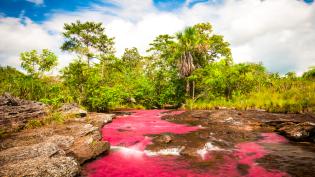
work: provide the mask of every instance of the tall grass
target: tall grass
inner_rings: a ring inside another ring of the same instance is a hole
[[[190,99],[186,100],[186,103],[184,108],[192,110],[197,109],[213,109],[216,107],[222,107],[233,108],[241,110],[256,109],[263,109],[269,112],[288,113],[292,113],[311,112],[315,113],[315,81],[307,81],[299,80],[293,82],[289,84],[284,82],[279,84],[279,82],[272,86],[261,88],[257,91],[253,91],[246,95],[235,96],[231,99],[227,100],[224,98],[217,98],[210,100],[195,100]]]

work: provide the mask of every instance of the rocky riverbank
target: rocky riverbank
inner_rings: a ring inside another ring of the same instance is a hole
[[[239,161],[236,166],[240,174],[254,174],[249,171],[255,168],[249,164],[253,163],[257,163],[270,171],[280,171],[285,172],[284,176],[312,176],[315,172],[314,168],[315,164],[315,119],[314,115],[308,114],[277,114],[260,111],[243,111],[223,109],[224,110],[194,111],[188,111],[178,115],[165,115],[162,119],[175,123],[201,127],[199,130],[184,134],[162,133],[164,134],[149,135],[152,139],[152,143],[145,148],[151,152],[159,152],[172,149],[178,149],[180,156],[190,163],[193,168],[203,171],[208,168],[219,169],[230,161]],[[256,156],[262,147],[267,155]],[[251,161],[245,161],[245,159],[255,159]]]
[[[260,175],[271,176],[275,175],[286,176],[312,176],[315,172],[313,168],[315,164],[315,117],[311,114],[275,114],[257,110],[243,111],[224,109],[201,111],[177,111],[155,110],[127,111],[128,115],[122,115],[126,112],[117,112],[116,114],[122,113],[112,124],[104,125],[112,121],[114,114],[89,113],[74,105],[64,105],[56,111],[60,117],[66,117],[62,123],[54,122],[35,128],[27,128],[29,121],[44,122],[50,115],[49,107],[41,103],[17,99],[6,94],[0,98],[0,128],[5,131],[0,140],[0,176],[70,176],[94,174],[118,174],[124,176],[124,174],[146,174],[155,170],[156,176],[160,173],[178,176],[188,173],[193,176],[227,176]],[[114,147],[110,154],[90,163],[86,162],[110,151],[110,144],[106,141],[111,141]],[[142,156],[138,159],[129,159],[130,155]],[[148,164],[146,170],[136,164]],[[176,171],[179,167],[183,171]],[[144,170],[140,172],[133,169]],[[108,164],[109,161],[116,164]],[[101,133],[102,126],[104,135]],[[83,163],[85,167],[81,170]]]
[[[171,134],[166,133],[157,135],[152,135],[154,143],[148,146],[147,149],[157,151],[160,149],[168,149],[178,147],[184,147],[181,153],[182,155],[195,156],[199,156],[197,150],[203,148],[207,142],[211,141],[213,147],[215,147],[223,149],[234,148],[235,144],[241,142],[257,140],[260,136],[261,133],[265,133],[276,132],[284,136],[293,141],[302,142],[310,142],[315,143],[315,116],[308,114],[275,114],[262,111],[243,111],[223,109],[224,110],[194,111],[188,111],[178,115],[168,115],[163,117],[162,119],[179,124],[186,124],[200,127],[200,130],[181,135]]]
[[[250,110],[245,111],[241,111],[230,109],[219,109],[221,110],[193,111],[188,111],[182,114],[178,115],[172,115],[164,116],[163,119],[169,121],[176,123],[181,123],[188,124],[194,126],[200,126],[210,131],[217,132],[223,132],[223,138],[230,142],[237,141],[241,139],[233,136],[237,136],[241,133],[245,133],[240,137],[246,137],[250,138],[250,135],[245,134],[251,132],[250,134],[257,132],[257,133],[266,132],[277,132],[282,135],[293,141],[304,141],[311,142],[315,143],[315,115],[311,114],[289,114],[269,113],[264,111]],[[225,134],[230,135],[234,137],[232,137],[224,135]]]
[[[1,138],[0,147],[0,176],[73,176],[78,175],[82,164],[87,161],[107,152],[110,148],[110,144],[105,141],[101,141],[102,136],[100,131],[104,124],[110,122],[114,116],[113,114],[90,113],[86,114],[86,112],[72,105],[69,105],[59,110],[63,114],[60,116],[65,116],[69,114],[80,115],[70,119],[66,119],[63,123],[53,123],[32,129],[23,129],[29,120],[43,120],[47,114],[47,106],[39,103],[21,100],[6,95],[0,98],[1,104],[0,115],[1,123],[1,127],[6,127],[7,135]]]

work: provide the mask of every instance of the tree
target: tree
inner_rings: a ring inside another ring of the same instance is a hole
[[[296,79],[297,77],[296,73],[294,72],[288,72],[288,74],[287,72],[285,76],[289,79]]]
[[[227,100],[231,99],[233,95],[244,95],[254,90],[259,91],[261,87],[263,87],[267,80],[267,74],[265,68],[261,64],[251,63],[244,63],[229,65],[227,65],[228,60],[220,60],[222,61],[212,63],[203,68],[198,69],[192,74],[198,82],[196,89],[199,97],[207,99],[215,99],[223,97]]]
[[[154,52],[151,56],[147,58],[146,64],[147,70],[146,69],[147,74],[152,75],[159,75],[159,76],[163,75],[167,72],[172,72],[177,69],[177,65],[175,63],[174,59],[175,57],[174,52],[175,46],[174,37],[170,36],[171,35],[163,34],[165,35],[161,35],[157,36],[155,40],[151,43],[150,44],[151,47],[146,51],[149,52]],[[164,78],[160,78],[164,80],[166,79]]]
[[[188,79],[191,75],[195,69],[199,68],[204,67],[211,62],[217,60],[215,59],[224,58],[228,59],[227,65],[232,61],[230,48],[228,43],[223,40],[223,36],[213,34],[212,27],[210,23],[199,23],[192,27],[188,27],[182,32],[177,33],[176,36],[177,41],[176,44],[176,51],[178,62],[179,70],[181,77],[186,80],[186,95],[194,97],[194,92],[195,82],[193,79],[192,82]]]
[[[147,51],[148,52],[153,52],[153,55],[158,56],[153,59],[161,59],[166,61],[168,59],[172,58],[174,45],[175,43],[173,39],[175,38],[167,34],[163,34],[156,37],[152,43],[150,43],[150,47],[151,46]],[[171,64],[170,62],[169,64]]]
[[[47,49],[43,49],[41,54],[40,52],[39,54],[36,50],[32,50],[28,52],[24,52],[20,54],[21,66],[23,69],[27,71],[30,75],[35,76],[39,76],[43,74],[45,72],[51,71],[53,68],[57,66],[57,56],[52,52]]]
[[[179,77],[178,67],[175,58],[176,58],[175,51],[176,44],[174,38],[176,37],[165,34],[164,35],[160,35],[156,37],[152,43],[150,43],[150,47],[146,52],[151,52],[151,56],[146,58],[146,67],[145,71],[147,75],[152,83],[155,90],[154,92],[156,104],[156,106],[161,107],[166,104],[179,105],[179,103],[183,102],[184,95],[183,88],[183,79]]]
[[[114,53],[114,38],[108,37],[105,33],[105,28],[102,27],[102,23],[89,22],[81,23],[79,20],[74,23],[69,23],[71,24],[64,23],[64,30],[63,35],[66,39],[61,48],[63,51],[67,51],[74,52],[81,56],[85,56],[87,61],[89,67],[90,65],[90,60],[98,55],[109,55]],[[105,57],[100,57],[103,58]]]
[[[196,30],[200,39],[200,41],[198,45],[197,46],[197,52],[195,52],[195,56],[197,68],[205,67],[208,64],[219,59],[225,58],[224,59],[228,62],[225,64],[229,65],[232,64],[232,60],[231,51],[229,47],[229,43],[225,41],[222,35],[218,35],[213,33],[212,26],[210,23],[200,23],[193,26]]]
[[[180,75],[183,77],[189,77],[191,74],[195,69],[195,65],[193,59],[193,53],[196,48],[199,41],[196,31],[193,27],[188,27],[182,32],[176,34],[176,37],[178,41],[177,45],[177,49],[179,53],[179,67]]]
[[[67,85],[68,86],[72,94],[76,101],[77,101],[81,104],[85,96],[85,87],[89,76],[89,72],[87,64],[80,59],[76,60],[75,60],[72,62],[66,67],[61,70],[62,78],[66,86]]]
[[[128,65],[128,67],[134,68],[140,65],[141,65],[143,57],[140,55],[137,48],[134,47],[130,49],[126,48],[122,57],[122,61],[127,65]]]
[[[302,78],[311,79],[315,79],[315,66],[311,66],[313,67],[310,67],[308,71],[304,72],[302,76],[304,77]]]

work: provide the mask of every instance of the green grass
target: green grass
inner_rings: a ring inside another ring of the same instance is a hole
[[[130,109],[141,110],[146,109],[143,105],[137,104],[129,104],[125,105],[119,104],[121,105],[116,105],[110,108],[109,110],[113,111],[117,110]]]
[[[269,112],[286,113],[292,113],[311,112],[315,113],[315,82],[309,82],[307,83],[298,83],[290,87],[286,88],[278,88],[276,87],[264,88],[257,92],[252,92],[247,95],[238,96],[234,96],[232,100],[227,100],[224,98],[217,98],[213,100],[199,100],[195,101],[190,99],[186,100],[185,109],[194,110],[202,110],[213,109],[216,107],[221,107],[234,108],[239,110],[258,109],[263,109]]]
[[[27,129],[31,129],[40,127],[44,125],[57,124],[62,124],[67,120],[75,117],[75,115],[65,115],[60,112],[54,111],[53,111],[47,115],[43,120],[39,120],[35,119],[31,120],[28,121],[24,128]]]
[[[186,104],[184,108],[190,110],[207,110],[214,109],[217,107],[222,107],[231,108],[239,110],[258,109],[263,109],[269,112],[282,113],[296,113],[307,112],[311,112],[315,113],[315,107],[305,106],[303,106],[303,103],[297,102],[292,102],[289,100],[257,100],[250,99],[246,100],[226,101],[216,100],[208,102],[198,102],[190,103]]]
[[[27,129],[33,129],[39,127],[40,127],[44,124],[39,120],[33,119],[34,120],[29,120],[26,124],[24,128]]]
[[[54,111],[50,113],[44,120],[44,124],[48,125],[49,124],[55,123],[59,124],[63,124],[65,121],[66,120],[70,118],[75,117],[75,115],[64,115],[60,112],[56,112]]]

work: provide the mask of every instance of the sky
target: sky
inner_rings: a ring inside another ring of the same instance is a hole
[[[279,72],[283,74],[292,71],[301,74],[311,66],[315,66],[315,3],[311,0],[180,0],[169,1],[165,0],[61,0],[0,0],[0,66],[10,65],[19,68],[19,52],[35,49],[39,50],[47,48],[59,55],[59,68],[66,66],[75,56],[69,53],[60,51],[60,47],[64,39],[61,34],[64,23],[69,23],[77,20],[102,22],[106,29],[106,33],[111,37],[115,37],[116,56],[121,56],[126,48],[137,47],[142,55],[148,55],[145,51],[149,48],[149,44],[158,34],[173,34],[189,26],[202,22],[210,22],[213,26],[216,33],[224,36],[225,40],[231,44],[233,58],[236,63],[245,62],[262,62],[270,72]]]

